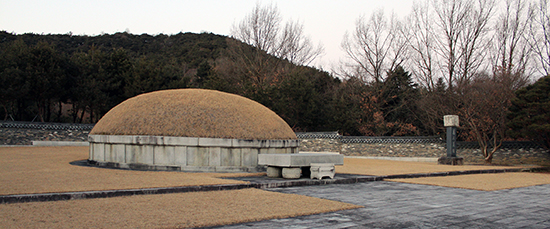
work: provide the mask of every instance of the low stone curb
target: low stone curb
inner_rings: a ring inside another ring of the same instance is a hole
[[[25,194],[7,195],[0,196],[0,204],[34,202],[57,201],[82,199],[103,198],[138,195],[163,194],[193,192],[231,190],[236,190],[250,188],[266,189],[271,188],[320,185],[335,184],[347,184],[382,180],[377,177],[358,177],[356,178],[337,179],[325,180],[294,180],[278,182],[268,183],[231,184],[217,185],[193,186],[173,187],[155,188],[133,189],[114,190],[73,192],[53,193]]]
[[[232,184],[216,185],[194,186],[173,187],[155,188],[133,189],[93,191],[70,192],[56,193],[23,194],[7,195],[0,196],[0,204],[34,202],[56,201],[67,200],[102,198],[125,196],[159,194],[211,191],[236,190],[250,188],[255,188],[262,189],[288,187],[339,184],[349,184],[366,182],[381,181],[387,179],[413,178],[447,176],[475,174],[503,173],[508,172],[523,172],[536,171],[541,168],[519,168],[515,169],[500,169],[478,170],[459,171],[397,175],[375,176],[364,176],[358,175],[355,177],[335,179],[317,180],[313,179],[297,180],[283,180],[279,182],[252,183],[244,184]]]
[[[484,174],[498,173],[515,172],[533,172],[535,168],[516,168],[512,169],[499,169],[477,170],[455,171],[443,172],[427,173],[411,174],[389,175],[379,177],[384,180],[387,179],[399,179],[414,178],[431,177],[450,176],[461,175]]]

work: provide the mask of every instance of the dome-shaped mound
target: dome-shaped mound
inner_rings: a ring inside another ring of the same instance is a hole
[[[190,137],[223,138],[260,140],[277,139],[296,139],[296,135],[284,120],[268,108],[256,102],[241,96],[212,90],[196,89],[177,89],[152,92],[136,96],[125,101],[113,108],[98,122],[89,135],[144,135]]]

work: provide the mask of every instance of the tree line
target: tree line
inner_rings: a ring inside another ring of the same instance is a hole
[[[340,86],[348,91],[346,102],[353,101],[349,118],[355,121],[352,125],[355,134],[368,135],[414,135],[437,134],[442,132],[441,117],[447,114],[458,114],[462,119],[462,128],[459,136],[462,140],[477,141],[480,145],[486,161],[490,162],[504,140],[510,139],[516,129],[511,130],[509,110],[515,97],[515,92],[541,76],[549,74],[550,52],[550,17],[547,0],[530,1],[524,0],[426,0],[415,2],[410,14],[386,17],[383,10],[374,11],[369,17],[362,16],[357,19],[355,30],[345,34],[341,45],[347,56],[332,73],[344,80]],[[258,49],[283,59],[291,60],[285,52],[277,51],[286,47],[312,51],[303,53],[295,52],[298,57],[317,53],[310,41],[300,31],[290,30],[297,23],[290,21],[283,25],[276,6],[257,4],[252,12],[232,28],[232,36]],[[538,125],[538,133],[544,130],[550,131],[549,125]],[[298,39],[287,39],[289,34],[297,34]],[[258,63],[247,62],[251,66],[265,66]]]
[[[550,129],[548,115],[525,114],[519,112],[516,93],[531,94],[517,91],[537,79],[550,74],[550,15],[548,11],[549,2],[545,0],[425,0],[415,2],[409,15],[385,15],[383,10],[377,10],[368,17],[357,18],[355,30],[346,34],[342,42],[342,48],[346,51],[347,60],[342,63],[335,73],[345,78],[355,78],[367,84],[374,85],[386,81],[387,73],[398,66],[406,66],[413,76],[415,82],[420,85],[422,96],[418,97],[416,113],[420,113],[422,124],[433,133],[440,124],[441,117],[446,114],[455,114],[460,116],[461,124],[460,138],[464,140],[477,141],[480,145],[486,161],[490,162],[503,141],[518,137],[533,137],[529,132],[538,134],[537,141],[548,149],[548,133]],[[531,103],[532,106],[537,106],[541,114],[548,109],[547,105]],[[521,126],[517,123],[534,123],[535,127]],[[539,94],[537,98],[542,101],[549,95]]]
[[[375,11],[370,18],[361,17],[357,21],[356,30],[344,36],[342,46],[349,58],[331,73],[307,66],[324,51],[322,45],[316,45],[304,34],[303,25],[292,21],[284,23],[275,5],[257,5],[251,13],[233,26],[229,37],[206,33],[181,33],[173,35],[134,35],[125,32],[95,36],[16,34],[0,31],[0,116],[5,120],[31,120],[63,122],[96,122],[111,108],[128,98],[151,91],[174,88],[202,88],[220,90],[245,96],[261,103],[276,112],[296,131],[338,131],[345,135],[391,136],[438,135],[444,133],[442,115],[457,114],[461,119],[460,139],[479,142],[488,163],[503,141],[518,138],[536,139],[548,148],[548,111],[549,104],[537,102],[549,97],[542,89],[545,77],[528,87],[539,72],[547,76],[548,58],[544,53],[550,42],[547,38],[548,18],[545,0],[531,3],[521,0],[507,0],[500,2],[485,0],[459,0],[445,1],[431,0],[416,3],[410,15],[400,22],[394,15],[388,20],[382,11]]]

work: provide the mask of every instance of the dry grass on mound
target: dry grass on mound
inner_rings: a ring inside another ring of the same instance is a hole
[[[212,90],[196,89],[177,89],[152,92],[128,99],[112,109],[96,124],[90,134],[111,135],[147,135],[222,138],[247,139],[296,139],[296,135],[284,120],[263,105],[249,99],[236,95]]]
[[[486,191],[490,191],[523,187],[546,184],[550,184],[550,174],[532,173],[520,172],[522,173],[509,173],[487,174],[463,175],[457,176],[435,177],[431,177],[408,179],[391,179],[390,181],[418,184],[432,185],[448,187],[470,189]]]
[[[243,176],[250,173],[197,173],[175,172],[136,171],[77,166],[68,164],[73,161],[83,160],[88,158],[89,147],[0,147],[0,195],[32,193],[64,192],[75,191],[105,190],[162,187],[186,186],[245,183],[240,181],[223,179],[217,177],[238,176]]]
[[[41,202],[14,204],[0,204],[0,224],[4,228],[181,228],[223,225],[263,220],[277,218],[285,218],[362,207],[356,205],[316,198],[291,194],[285,194],[254,189],[172,194],[135,196],[111,198],[48,202]]]
[[[408,174],[427,173],[442,172],[455,171],[478,170],[495,169],[516,168],[518,167],[494,166],[477,166],[465,165],[461,166],[441,165],[435,163],[423,162],[389,161],[391,160],[364,159],[360,158],[344,158],[344,166],[336,166],[336,172],[339,173],[358,174],[367,175],[385,175]]]

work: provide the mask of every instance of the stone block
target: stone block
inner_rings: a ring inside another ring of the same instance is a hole
[[[140,155],[142,150],[140,145],[127,145],[125,150],[126,158],[125,156],[126,163],[137,163],[137,155]]]
[[[111,155],[110,161],[113,162],[121,163],[125,163],[125,148],[126,148],[124,144],[110,144],[110,157]]]
[[[149,136],[143,135],[145,136],[137,136],[137,144],[150,145],[161,145],[164,143],[163,136]]]
[[[294,140],[288,140],[290,141],[288,145],[285,147],[296,148],[300,146],[300,142],[302,142],[298,139]]]
[[[93,151],[93,160],[96,161],[102,162],[105,161],[105,144],[101,143],[93,143],[92,149]]]
[[[94,155],[93,157],[94,153],[94,149],[93,151],[95,143],[91,143],[89,147],[89,160],[94,160]]]
[[[221,148],[219,147],[208,147],[208,152],[209,160],[208,158],[209,164],[209,166],[220,166],[221,164],[221,155],[220,157],[221,152]]]
[[[173,137],[166,136],[163,140],[164,145],[183,146],[198,146],[199,144],[199,138],[193,137]]]
[[[261,165],[275,166],[284,167],[299,167],[308,166],[312,163],[329,163],[337,165],[343,165],[343,155],[337,154],[300,153],[298,154],[262,154],[258,155],[258,164]]]
[[[444,127],[459,127],[459,116],[457,115],[445,115],[444,118]]]
[[[241,165],[247,167],[253,167],[258,165],[258,149],[252,148],[242,148],[241,151]]]
[[[206,147],[232,147],[232,139],[213,138],[199,138],[198,141],[199,146]]]
[[[284,147],[288,144],[287,140],[270,140],[269,145],[270,148],[280,148]]]
[[[154,147],[156,146],[148,145],[143,145],[140,147],[141,149],[135,156],[136,163],[152,165],[154,164]]]
[[[281,149],[285,149],[283,148],[267,148],[266,152],[264,153],[269,154],[280,154],[284,152],[281,152]]]
[[[185,146],[175,146],[174,149],[174,163],[175,165],[186,166],[187,164],[187,147]]]
[[[88,137],[88,141],[90,142],[94,142],[103,143],[108,142],[108,138],[107,135],[89,135]]]
[[[216,167],[212,166],[182,166],[181,169],[181,171],[191,171],[196,172],[194,171],[205,172],[211,172],[216,171]]]
[[[282,167],[280,167],[268,166],[266,172],[268,177],[273,178],[281,178],[282,176]]]
[[[215,168],[215,172],[249,172],[249,171],[246,167],[234,166],[216,166]]]
[[[108,143],[106,143],[104,149],[104,161],[107,162],[112,162],[111,155],[111,150],[112,144]]]
[[[235,139],[231,139],[233,148],[260,148],[269,147],[270,140],[249,140]]]
[[[240,166],[241,164],[241,151],[240,149],[228,148],[221,148],[220,152],[220,156],[221,166]]]
[[[259,148],[258,151],[259,154],[268,154],[269,153],[268,148]]]
[[[137,136],[127,135],[105,135],[105,139],[106,138],[108,143],[117,144],[136,144],[137,142]]]
[[[289,140],[270,140],[270,142],[269,147],[274,148],[281,148],[294,147],[298,147],[299,145],[299,141],[301,141],[296,139],[293,139]]]
[[[190,166],[200,167],[203,166],[208,166],[209,164],[209,156],[208,149],[204,147],[187,147],[187,165]]]
[[[173,165],[175,160],[175,147],[173,146],[154,146],[154,164],[157,165]]]
[[[286,179],[296,179],[300,178],[301,174],[301,168],[299,167],[285,167],[283,168],[282,169],[282,177]]]
[[[311,163],[310,166],[310,176],[311,180],[316,178],[320,180],[324,177],[328,177],[332,179],[334,178],[335,172],[335,168],[334,164],[326,163]]]

